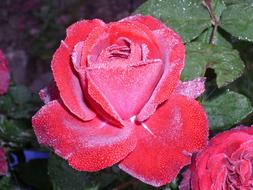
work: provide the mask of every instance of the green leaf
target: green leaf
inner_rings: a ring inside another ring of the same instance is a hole
[[[211,8],[213,12],[213,13],[216,17],[219,22],[220,17],[222,14],[222,13],[226,8],[226,6],[223,0],[212,0],[211,3]]]
[[[32,139],[35,138],[31,129],[29,129],[30,125],[31,124],[26,122],[28,121],[20,120],[15,120],[7,119],[5,116],[1,115],[0,116],[0,138],[6,141],[11,141],[9,142],[17,143],[17,145],[21,145],[20,146],[27,143]]]
[[[203,100],[202,103],[207,113],[209,121],[209,128],[212,130],[223,130],[232,127],[232,125],[236,124],[246,117],[247,116],[253,111],[253,107],[251,105],[250,101],[244,96],[238,93],[230,91],[229,92],[228,90],[223,93],[209,100]]]
[[[225,4],[228,5],[236,4],[245,3],[250,3],[248,4],[252,3],[252,0],[224,0]]]
[[[224,31],[221,31],[219,27],[218,30],[218,31],[216,35],[215,45],[221,46],[229,48],[232,48],[232,44],[223,36],[226,35],[227,38],[230,38],[230,36],[228,36],[228,34],[224,34]],[[213,28],[209,28],[203,32],[196,40],[195,42],[200,42],[208,44],[210,43],[210,40],[212,33]]]
[[[197,37],[200,33],[211,25],[210,18],[208,12],[201,4],[201,0],[149,0],[146,2],[136,10],[136,13],[140,13],[146,15],[151,15],[159,19],[163,22],[168,26],[175,30],[182,37],[184,42],[188,42]]]
[[[239,3],[241,4],[235,4],[228,6],[226,10],[223,13],[221,19],[221,27],[234,36],[242,40],[253,41],[253,21],[252,23],[253,17],[253,4],[243,3]]]
[[[17,119],[21,119],[25,118],[30,120],[30,119],[35,112],[38,108],[41,103],[42,102],[38,99],[38,95],[34,95],[29,89],[24,86],[18,85],[20,86],[11,86],[7,94],[3,96],[0,96],[0,113],[3,113],[9,117]]]
[[[61,190],[67,190],[71,189],[80,190],[84,190],[87,188],[92,188],[96,187],[96,184],[92,184],[89,174],[84,172],[79,172],[70,167],[67,162],[57,156],[53,154],[50,154],[49,160],[48,171],[49,169],[49,174],[53,183],[54,189]]]
[[[230,90],[231,88],[232,90],[243,94],[250,98],[250,99],[253,104],[253,73],[253,55],[252,53],[253,43],[251,43],[244,41],[237,41],[237,43],[235,45],[241,53],[242,58],[245,60],[246,67],[245,71],[241,77],[229,86]]]
[[[216,79],[218,87],[224,86],[232,82],[236,79],[242,74],[244,69],[244,65],[237,51],[226,47],[218,46],[207,44],[200,43],[194,42],[196,43],[190,43],[186,45],[186,60],[185,67],[181,76],[181,80],[192,80],[197,77],[204,76],[205,72],[207,68],[212,68],[217,75],[217,79]]]

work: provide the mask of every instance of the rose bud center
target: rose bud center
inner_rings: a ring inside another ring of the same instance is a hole
[[[87,88],[87,84],[93,85],[97,92],[94,96],[98,95],[103,98],[103,103],[108,101],[108,105],[112,107],[107,109],[114,109],[117,114],[124,120],[129,119],[139,113],[142,107],[146,104],[162,75],[163,71],[163,61],[158,57],[158,53],[149,54],[149,48],[155,48],[155,44],[147,44],[143,42],[135,41],[131,38],[120,35],[112,41],[109,34],[104,33],[94,40],[93,44],[88,52],[86,52],[86,47],[89,42],[89,38],[86,42],[77,44],[73,52],[76,56],[72,59],[75,67],[77,60],[81,60],[81,66],[83,71],[78,70],[81,80],[87,81],[84,88]],[[96,97],[91,97],[95,99],[99,99]],[[155,52],[158,51],[158,47]],[[89,95],[93,93],[88,93]]]

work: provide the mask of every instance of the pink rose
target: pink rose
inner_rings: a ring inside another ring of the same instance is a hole
[[[80,171],[97,171],[117,163],[121,169],[144,182],[156,186],[162,186],[175,178],[181,168],[190,163],[190,154],[206,145],[208,129],[206,114],[200,104],[194,99],[204,91],[204,80],[200,78],[189,82],[180,82],[180,75],[184,65],[184,46],[180,37],[172,30],[167,27],[158,20],[150,16],[135,15],[119,21],[106,24],[102,21],[97,19],[91,20],[83,20],[73,24],[67,30],[67,36],[55,53],[52,62],[52,70],[57,87],[53,86],[43,89],[39,94],[46,104],[33,118],[33,126],[39,142],[53,148],[58,155],[67,160],[72,167]]]
[[[188,170],[184,174],[184,178],[180,186],[180,190],[190,190],[188,189],[197,190],[248,190],[253,189],[253,126],[247,127],[240,126],[236,128],[219,134],[210,140],[209,144],[203,151],[199,152]]]

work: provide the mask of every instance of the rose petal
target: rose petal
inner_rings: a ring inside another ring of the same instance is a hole
[[[10,81],[10,77],[9,68],[7,62],[7,61],[4,56],[3,52],[0,49],[0,95],[2,95],[7,92],[9,85]]]
[[[239,148],[231,154],[231,159],[235,160],[240,159],[246,159],[243,157],[247,155],[250,156],[251,154],[253,159],[253,135],[252,138],[249,140],[248,140],[241,144]]]
[[[62,43],[53,56],[52,65],[51,65],[55,81],[59,90],[61,98],[64,103],[69,110],[78,117],[83,120],[89,120],[93,119],[96,115],[90,109],[86,104],[84,99],[83,94],[78,77],[77,77],[73,68],[71,65],[70,55],[69,51],[66,46]]]
[[[98,19],[92,20],[83,20],[75,23],[70,26],[67,30],[67,34],[66,39],[62,42],[60,46],[55,53],[53,57],[52,63],[51,65],[55,81],[59,89],[61,98],[69,110],[81,119],[85,120],[89,120],[95,117],[95,113],[94,113],[89,109],[84,101],[82,91],[79,82],[78,78],[75,72],[72,67],[71,56],[72,51],[75,45],[79,42],[85,40],[92,30],[96,27],[103,26],[104,22]]]
[[[185,49],[182,41],[179,35],[167,27],[166,29],[157,30],[153,32],[156,37],[157,42],[159,43],[160,51],[164,53],[163,57],[164,67],[164,72],[152,95],[147,103],[138,115],[137,118],[139,121],[143,121],[150,117],[155,111],[158,105],[167,100],[178,84],[180,77],[180,75],[184,65],[185,53]]]
[[[133,132],[133,127],[129,125],[122,128],[115,127],[101,120],[97,117],[91,121],[85,122],[78,119],[63,108],[63,107],[58,101],[54,100],[46,105],[37,112],[32,121],[35,132],[39,142],[45,145],[52,147],[57,154],[65,159],[67,159],[70,165],[76,169],[82,171],[97,171],[114,164],[126,157],[134,148],[136,144],[135,134]]]
[[[121,126],[121,125],[124,126],[122,118],[120,116],[115,109],[108,100],[106,96],[99,90],[99,88],[94,82],[90,76],[88,72],[86,74],[87,81],[87,89],[84,89],[85,93],[86,91],[86,96],[91,104],[94,108],[96,111],[96,113],[98,113],[108,120],[110,122],[116,125]]]
[[[208,124],[206,115],[203,109],[197,101],[179,95],[177,96],[171,96],[169,100],[159,107],[155,113],[146,122],[141,125],[136,126],[136,131],[138,140],[137,145],[133,152],[128,155],[120,164],[119,167],[126,172],[144,182],[156,186],[161,186],[173,180],[176,176],[182,167],[190,163],[190,155],[191,153],[200,149],[206,144],[208,135]]]
[[[234,151],[235,151],[240,147],[243,142],[250,140],[253,140],[252,135],[249,135],[249,134],[242,131],[238,131],[237,133],[232,133],[228,136],[227,137],[222,139],[217,134],[218,139],[214,138],[217,144],[218,140],[219,141],[221,142],[217,145],[216,143],[214,146],[214,144],[209,145],[215,147],[214,152],[214,153],[218,153],[222,152],[226,154],[230,157]],[[212,143],[213,143],[212,139],[211,142]]]
[[[145,25],[151,30],[165,29],[167,28],[166,25],[161,22],[157,19],[153,18],[155,17],[150,16],[146,16],[138,14],[136,15],[127,17],[119,21],[120,22],[127,22],[125,21],[129,22],[138,23],[136,24],[140,23]]]
[[[239,126],[230,130],[222,132],[215,136],[215,138],[212,138],[210,142],[210,143],[214,145],[218,145],[223,142],[224,142],[224,139],[226,142],[226,138],[227,138],[234,134],[236,135],[237,133],[240,137],[240,135],[245,135],[250,134],[248,135],[253,135],[253,124],[251,127]],[[244,134],[245,133],[247,134]]]
[[[101,27],[97,27],[87,38],[84,42],[83,46],[82,57],[81,63],[77,64],[79,68],[85,68],[87,65],[92,66],[98,62],[94,61],[89,61],[91,57],[94,58],[98,57],[102,50],[116,43],[119,39],[126,38],[131,39],[132,42],[140,45],[145,44],[149,50],[149,59],[156,59],[161,57],[156,40],[153,34],[149,28],[144,25],[140,24],[136,25],[132,23],[124,22],[118,23],[120,22],[112,22],[105,26]],[[87,60],[88,62],[90,64],[87,64]]]
[[[205,90],[205,84],[204,86],[205,80],[205,78],[204,77],[200,77],[191,81],[181,82],[181,80],[176,88],[175,93],[183,95],[193,99],[195,99],[201,95]]]
[[[86,39],[93,29],[97,27],[104,26],[105,24],[102,20],[96,19],[92,19],[94,20],[82,20],[77,22],[73,24],[67,28],[67,35],[65,40],[64,41],[71,50],[72,50],[77,43],[81,41],[85,41]]]
[[[237,173],[239,176],[239,178],[242,184],[248,185],[250,180],[252,176],[252,161],[248,160],[239,160],[236,165],[236,168],[235,169]]]
[[[141,44],[145,44],[149,50],[149,59],[159,59],[162,55],[161,51],[159,51],[159,45],[154,34],[153,33],[148,27],[140,23],[138,24],[133,23],[129,22],[115,22],[108,24],[109,31],[108,29],[108,33],[109,35],[108,37],[111,44],[115,43],[119,38],[126,37],[132,41],[134,43],[141,45]]]
[[[130,66],[120,67],[108,68],[88,70],[89,75],[88,84],[93,85],[91,84],[96,84],[99,93],[103,93],[105,98],[107,99],[108,104],[110,104],[120,116],[124,120],[128,119],[132,116],[136,115],[147,101],[152,93],[155,86],[161,75],[162,69],[162,64],[160,61],[154,62],[145,65],[129,67]],[[99,103],[104,107],[108,107],[108,105],[104,105],[105,101],[102,101],[99,96],[95,96],[91,91],[87,92]]]
[[[218,153],[220,154],[215,154],[210,156],[207,163],[206,168],[206,174],[209,173],[212,180],[212,186],[217,187],[225,186],[226,178],[227,177],[226,174],[227,174],[226,167],[228,163],[228,159],[227,155],[223,153]]]
[[[163,56],[164,63],[166,63],[164,73],[152,96],[149,101],[141,111],[141,113],[137,117],[138,121],[143,121],[147,118],[154,113],[158,105],[167,100],[169,96],[175,88],[180,77],[180,74],[183,68],[184,62],[184,47],[181,39],[175,32],[168,28],[161,22],[159,20],[150,16],[137,15],[128,17],[120,21],[142,24],[146,25],[149,29],[153,30],[154,35],[155,35],[161,50],[161,52],[165,52]]]

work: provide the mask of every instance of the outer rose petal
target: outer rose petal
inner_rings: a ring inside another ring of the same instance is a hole
[[[166,25],[165,25],[157,19],[153,18],[155,17],[150,16],[146,16],[138,14],[136,15],[127,17],[119,21],[122,22],[126,21],[129,22],[133,22],[140,23],[145,25],[151,30],[165,29],[167,28]]]
[[[105,24],[102,20],[96,19],[92,19],[94,20],[82,20],[75,23],[68,27],[67,32],[67,36],[65,40],[64,41],[68,46],[71,50],[72,50],[77,43],[81,41],[85,41],[88,36],[90,33],[95,27],[104,26]]]
[[[206,144],[208,135],[208,123],[206,115],[203,109],[197,101],[179,95],[177,96],[173,96],[160,107],[158,109],[144,124],[136,126],[136,131],[138,140],[137,145],[133,152],[128,155],[120,164],[119,167],[126,172],[146,183],[156,186],[161,186],[173,180],[176,176],[182,167],[190,163],[190,155],[191,153],[200,149]],[[150,131],[144,129],[144,127],[148,127]]]
[[[252,136],[253,134],[253,124],[251,127],[239,126],[230,130],[220,133],[210,140],[210,144],[215,145],[217,145],[225,141],[223,140],[227,138],[229,137],[234,134],[235,134],[235,136],[241,135],[241,134],[245,135],[248,134]]]
[[[0,95],[1,95],[7,92],[10,80],[10,75],[8,66],[7,61],[4,56],[1,50],[0,51]]]
[[[96,117],[91,121],[86,122],[79,120],[74,116],[63,108],[57,100],[50,102],[42,108],[37,113],[33,118],[33,127],[39,142],[45,145],[52,147],[57,154],[67,160],[71,166],[78,170],[85,171],[97,171],[112,165],[123,159],[134,149],[136,142],[135,134],[133,132],[133,127],[129,125],[123,128],[119,128],[112,126]]]
[[[158,43],[160,47],[160,51],[163,52],[164,72],[159,82],[154,90],[152,95],[149,100],[138,115],[137,118],[139,121],[143,121],[150,117],[155,111],[158,105],[166,101],[175,89],[178,84],[180,77],[181,72],[184,66],[185,53],[185,49],[182,41],[179,35],[167,27],[166,29],[160,29],[153,32],[156,37]]]
[[[4,149],[0,147],[0,175],[6,175],[8,170],[7,160]]]
[[[85,40],[92,30],[96,27],[104,25],[103,21],[96,19],[92,20],[85,20],[77,22],[70,26],[67,30],[67,36],[55,53],[53,57],[51,68],[52,67],[54,78],[59,89],[61,98],[69,110],[81,119],[85,120],[89,120],[95,117],[95,113],[90,110],[85,103],[83,98],[83,94],[80,86],[78,78],[73,68],[71,60],[71,54],[74,47],[78,42]]]
[[[51,65],[55,81],[59,90],[61,98],[64,103],[69,110],[78,117],[83,120],[90,120],[94,118],[96,114],[92,112],[87,106],[85,102],[83,94],[78,77],[75,74],[75,72],[71,66],[70,53],[66,46],[62,43],[53,56],[52,65]]]

